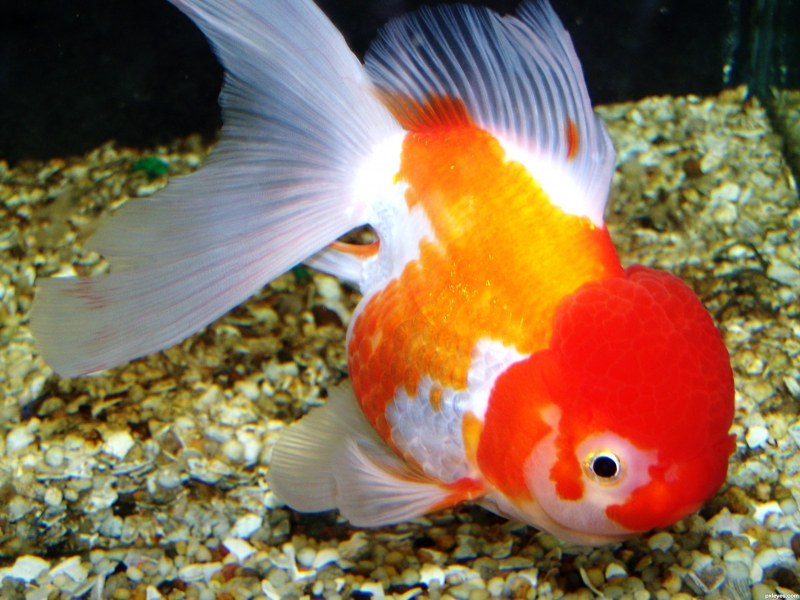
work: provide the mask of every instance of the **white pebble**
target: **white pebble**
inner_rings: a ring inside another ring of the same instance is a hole
[[[367,593],[372,595],[373,600],[385,600],[385,595],[383,587],[380,583],[374,582],[365,582],[361,584],[360,589],[361,592]]]
[[[369,545],[366,535],[362,532],[356,532],[350,539],[339,544],[338,549],[341,556],[346,559],[353,559],[365,548]]]
[[[6,578],[20,579],[26,583],[30,583],[45,571],[50,568],[50,564],[45,560],[35,556],[28,555],[24,555],[17,558],[13,566],[0,569],[0,584]]]
[[[788,286],[795,286],[800,284],[800,271],[792,266],[785,263],[775,258],[772,258],[766,272],[768,278]]]
[[[428,587],[434,581],[438,582],[440,587],[444,584],[445,578],[444,571],[439,566],[425,562],[420,569],[420,582]]]
[[[800,448],[800,420],[791,425],[788,430],[789,435],[790,435],[798,448]]]
[[[497,576],[490,579],[487,585],[487,590],[493,598],[497,598],[501,596],[503,592],[504,586],[504,578]]]
[[[723,225],[730,225],[736,222],[738,218],[738,209],[733,203],[728,203],[720,206],[714,211],[713,216],[714,221]]]
[[[49,576],[52,578],[62,574],[67,576],[75,582],[80,584],[87,580],[89,572],[87,568],[81,564],[81,556],[73,556],[62,561],[52,568],[49,572]]]
[[[36,508],[28,499],[21,496],[14,496],[7,505],[6,509],[11,521],[17,521]]]
[[[222,451],[227,459],[234,463],[240,463],[243,461],[245,453],[245,447],[235,438],[227,441],[222,447]]]
[[[146,600],[161,600],[163,597],[156,587],[152,585],[148,585],[146,589]]]
[[[753,563],[753,564],[750,570],[750,579],[752,584],[760,583],[763,579],[763,569],[758,563]]]
[[[167,468],[158,471],[156,475],[156,480],[159,486],[165,489],[174,489],[181,485],[181,473],[175,468]]]
[[[26,447],[35,440],[35,434],[38,430],[41,422],[35,418],[23,424],[18,425],[9,432],[6,438],[6,452],[11,453]]]
[[[296,559],[298,563],[302,566],[306,568],[311,568],[317,553],[315,549],[309,546],[307,546],[302,548],[297,552]]]
[[[260,395],[260,389],[257,382],[249,380],[246,380],[235,383],[234,392],[240,393],[250,401],[255,401],[259,399]]]
[[[725,553],[723,560],[727,563],[741,563],[745,565],[749,568],[753,565],[754,555],[753,551],[750,549],[734,548]]]
[[[607,581],[615,577],[622,577],[627,576],[626,570],[621,566],[615,563],[609,563],[606,569],[605,573],[605,577]]]
[[[669,532],[660,532],[655,534],[648,539],[648,545],[651,550],[659,550],[665,552],[671,549],[674,543],[674,538]]]
[[[769,438],[769,433],[766,427],[756,425],[748,428],[745,436],[745,440],[750,448],[754,449],[765,446]]]
[[[186,565],[178,570],[178,575],[181,580],[187,583],[203,580],[207,582],[218,572],[222,570],[223,566],[221,562],[214,562],[212,563],[194,563]]]
[[[756,504],[756,509],[752,518],[763,525],[768,515],[773,514],[783,514],[780,505],[775,501],[768,501],[770,502]]]
[[[224,401],[224,395],[220,387],[216,385],[211,385],[194,403],[198,409],[203,408],[207,409],[217,405]]]
[[[757,554],[754,561],[754,564],[759,565],[762,569],[767,570],[774,566],[782,564],[790,564],[795,562],[794,552],[789,548],[766,548]]]
[[[709,520],[707,524],[708,529],[716,536],[718,536],[722,533],[728,532],[737,535],[740,533],[740,522],[742,517],[739,515],[733,516],[727,507],[724,507],[720,512]]]
[[[734,202],[738,199],[741,193],[741,188],[737,184],[730,182],[726,182],[710,191],[711,203],[716,204]]]
[[[49,487],[46,491],[44,496],[44,500],[46,504],[52,507],[56,507],[60,505],[63,499],[63,494],[58,487]]]
[[[798,507],[796,501],[791,498],[786,498],[780,502],[780,508],[783,515],[789,516],[793,515],[798,512]]]
[[[339,551],[335,548],[327,547],[329,548],[324,548],[318,551],[312,565],[314,569],[319,569],[328,564],[339,560],[340,556]]]
[[[321,297],[330,300],[340,300],[342,296],[342,292],[340,284],[335,278],[326,275],[318,274],[314,276],[314,281],[317,291]]]
[[[222,543],[225,548],[235,556],[240,564],[241,564],[250,556],[256,553],[256,549],[246,541],[234,538],[226,538]]]
[[[254,514],[248,514],[237,519],[230,531],[230,535],[235,538],[247,539],[261,527],[263,523],[262,517]]]
[[[128,431],[121,430],[108,433],[104,438],[105,442],[103,446],[103,451],[119,460],[123,460],[131,449],[136,443]]]
[[[269,580],[265,579],[262,582],[261,588],[264,595],[270,600],[281,600],[281,595],[275,588]]]
[[[44,456],[44,460],[47,465],[52,468],[60,468],[64,462],[65,452],[63,447],[59,444],[54,444],[48,448]]]

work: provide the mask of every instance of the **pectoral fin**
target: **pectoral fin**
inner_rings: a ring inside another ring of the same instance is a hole
[[[482,495],[483,487],[480,482],[467,478],[447,484],[426,474],[415,465],[408,464],[376,434],[360,410],[351,388],[347,385],[334,390],[324,406],[316,409],[298,423],[287,429],[278,442],[273,453],[270,478],[270,484],[275,493],[292,508],[301,512],[317,512],[338,508],[343,516],[355,525],[373,527],[412,520],[431,512]]]

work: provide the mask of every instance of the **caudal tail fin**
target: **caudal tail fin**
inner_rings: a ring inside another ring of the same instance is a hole
[[[370,91],[366,73],[337,30],[311,0],[172,0],[207,35],[227,73],[220,100],[224,123],[221,139],[200,171],[177,180],[152,198],[131,200],[86,244],[110,262],[111,275],[93,278],[60,278],[40,281],[30,325],[43,358],[59,375],[74,376],[104,369],[176,344],[241,302],[267,282],[313,254],[350,229],[364,223],[369,207],[354,192],[356,174],[376,144],[399,131],[399,126]]]

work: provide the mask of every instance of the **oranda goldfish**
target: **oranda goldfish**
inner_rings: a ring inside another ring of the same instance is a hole
[[[405,521],[463,501],[472,501],[576,543],[601,544],[672,523],[699,508],[722,484],[734,443],[728,432],[734,411],[732,370],[722,338],[698,298],[675,276],[640,266],[623,269],[602,218],[616,159],[610,138],[591,107],[579,62],[567,32],[546,0],[522,3],[514,17],[468,6],[429,7],[387,23],[361,63],[312,0],[173,0],[208,36],[227,72],[221,99],[224,123],[221,138],[200,170],[177,180],[153,198],[129,201],[88,243],[111,263],[108,277],[42,280],[30,322],[42,355],[55,371],[67,377],[100,370],[175,344],[241,302],[271,280],[301,261],[358,284],[363,293],[346,338],[351,384],[332,391],[327,403],[284,432],[273,453],[270,482],[277,495],[296,511],[338,510],[355,525],[374,526]],[[335,240],[366,223],[377,232],[378,243],[360,247]]]

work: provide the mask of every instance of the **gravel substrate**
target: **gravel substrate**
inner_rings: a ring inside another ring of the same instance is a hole
[[[284,509],[265,483],[272,449],[279,430],[325,399],[328,389],[346,376],[344,331],[359,294],[329,276],[298,268],[268,285],[255,297],[177,347],[96,376],[67,380],[56,377],[36,354],[26,321],[38,277],[60,274],[96,275],[108,268],[102,258],[81,248],[98,223],[129,199],[151,194],[172,177],[195,169],[207,151],[196,137],[150,151],[135,151],[108,144],[82,157],[21,164],[12,170],[0,160],[0,394],[0,597],[6,599],[107,598],[124,599],[377,598],[452,600],[503,598],[666,600],[700,597],[762,600],[766,594],[800,594],[797,558],[800,554],[800,320],[800,208],[796,186],[761,107],[738,88],[714,98],[659,98],[599,108],[618,149],[618,168],[607,219],[624,263],[643,263],[675,272],[696,289],[724,333],[736,373],[738,446],[725,487],[703,510],[670,528],[597,550],[562,546],[551,536],[467,505],[394,528],[355,530],[335,514],[299,515]]]

